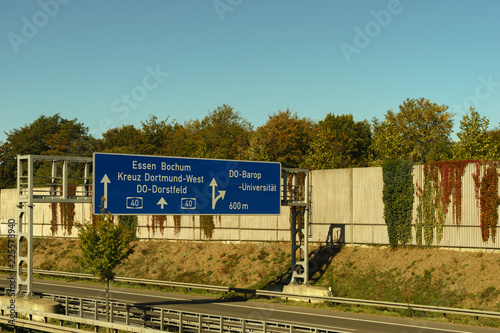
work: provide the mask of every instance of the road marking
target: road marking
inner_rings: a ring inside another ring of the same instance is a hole
[[[357,318],[353,318],[330,315],[313,313],[301,312],[289,310],[277,309],[272,309],[272,310],[261,307],[254,307],[242,305],[221,303],[219,305],[234,307],[245,308],[255,310],[261,310],[274,311],[293,314],[297,314],[314,316],[337,319],[366,322],[367,323],[372,323],[384,325],[388,325],[405,327],[414,328],[424,328],[421,326],[414,325],[408,324],[401,324],[381,321]],[[464,333],[474,333],[474,332],[458,330],[454,329],[454,330],[439,328],[429,327],[425,328],[432,330],[445,332]],[[184,298],[166,297],[155,295],[148,294],[145,296],[156,298],[189,301],[189,299]],[[102,291],[101,289],[97,289],[84,287],[74,286],[66,286],[69,288],[74,288],[98,291]],[[110,292],[117,293],[132,295],[137,296],[137,291],[136,293],[120,291],[116,291],[110,290]],[[35,282],[38,284],[43,284],[53,286],[53,284],[47,283]],[[345,328],[341,328],[339,329],[353,331],[353,329]],[[126,301],[131,301],[129,300],[120,299],[116,298],[117,300]],[[304,325],[304,323],[296,322],[294,323]],[[259,303],[253,303],[257,305]],[[424,323],[428,323],[425,320]]]
[[[272,309],[268,309],[261,307],[240,306],[221,303],[219,305],[233,306],[251,309],[254,310],[274,311],[289,312],[287,311],[278,310]],[[169,299],[179,301],[183,301],[198,300],[196,299],[191,299],[171,297],[170,296],[164,297],[163,296],[147,294],[143,296],[154,297],[164,299]],[[336,327],[321,325],[315,325],[319,328],[323,328],[334,329],[344,331],[356,332],[356,329]],[[71,286],[59,285],[59,287],[65,287],[75,289],[80,289],[96,291],[102,291],[102,289],[98,289],[86,287],[75,286]],[[129,292],[121,291],[114,291],[110,289],[110,294],[114,293],[117,294],[125,294],[129,295],[138,296],[138,294]],[[284,321],[287,323],[292,324],[303,325],[307,325],[308,323],[299,322],[293,321]],[[130,300],[118,297],[113,297],[112,299],[117,301],[130,302]],[[51,286],[55,286],[51,283],[35,282],[39,284]],[[299,313],[297,312],[290,312],[293,313]]]
[[[335,319],[342,319],[346,320],[359,321],[371,323],[375,323],[385,325],[401,326],[405,327],[416,328],[422,328],[422,326],[413,325],[407,324],[402,324],[380,321],[372,320],[356,318],[343,317],[339,316],[320,314],[318,314],[303,312],[279,309],[280,310],[273,310],[286,313],[306,315],[323,317]],[[453,330],[438,328],[431,327],[427,327],[427,329],[441,331],[445,332],[466,333],[473,333],[475,332]],[[242,305],[230,304],[222,304],[227,306],[242,307],[247,307]],[[424,323],[428,323],[425,320]]]

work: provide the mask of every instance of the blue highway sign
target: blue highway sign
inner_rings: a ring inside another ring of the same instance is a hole
[[[155,156],[95,153],[93,162],[94,170],[94,214],[107,213],[118,215],[280,215],[280,191],[281,169],[280,163],[171,157]]]

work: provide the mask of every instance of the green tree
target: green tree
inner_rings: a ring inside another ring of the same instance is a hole
[[[70,120],[64,119],[58,114],[50,117],[42,115],[32,123],[24,126],[18,129],[14,129],[7,133],[7,138],[5,142],[0,142],[0,188],[12,187],[16,186],[17,155],[25,155],[29,154],[38,155],[59,155],[90,156],[97,146],[98,141],[88,134],[88,129],[82,123],[78,123],[76,119]],[[34,173],[40,176],[46,175],[42,169],[42,175],[36,169]]]
[[[59,127],[55,132],[50,134],[44,141],[47,150],[41,152],[41,154],[47,155],[72,156],[79,156],[88,157],[92,155],[98,145],[98,141],[88,134],[88,128],[84,127],[82,123],[77,123],[76,119],[69,121],[62,121]]]
[[[192,148],[193,156],[203,158],[232,159],[239,158],[249,145],[250,136],[253,130],[252,126],[249,122],[242,118],[239,112],[235,111],[228,105],[224,104],[218,107],[201,120],[194,120],[186,123],[185,126],[188,132],[187,137],[188,143]]]
[[[111,281],[114,281],[116,267],[129,257],[134,251],[135,244],[132,243],[135,238],[135,230],[133,230],[125,223],[114,224],[110,214],[100,214],[91,222],[87,222],[78,226],[79,230],[79,247],[81,252],[80,256],[73,259],[84,269],[106,284],[106,318],[109,322],[109,286]]]
[[[373,147],[375,158],[375,165],[381,165],[383,162],[394,159],[405,159],[420,164],[427,162],[431,157],[442,156],[442,152],[438,153],[436,149],[443,149],[450,140],[453,124],[453,114],[447,111],[448,106],[432,103],[427,99],[422,98],[418,99],[408,99],[400,106],[398,114],[391,110],[387,111],[384,121],[380,122],[375,118],[373,122]]]
[[[137,235],[136,237],[138,226],[138,216],[136,215],[119,215],[118,218],[118,223],[121,224],[120,228],[122,228],[126,230],[132,234],[133,235],[133,239],[131,240],[138,240]]]
[[[169,122],[168,117],[164,120],[158,120],[158,116],[150,115],[149,119],[145,121],[141,121],[141,127],[137,128],[132,125],[125,125],[119,128],[113,128],[104,133],[101,146],[102,150],[115,153],[153,155],[178,156],[180,152],[180,148],[184,145],[185,138],[176,134],[182,130],[182,126],[175,122]]]
[[[453,158],[459,160],[477,159],[486,160],[499,159],[500,157],[499,153],[500,142],[496,140],[493,140],[493,136],[488,132],[489,120],[485,117],[481,117],[474,107],[470,107],[469,113],[465,114],[460,122],[460,132],[457,133],[459,140],[454,147],[453,152]]]
[[[174,156],[178,155],[178,149],[177,142],[175,142],[175,135],[181,126],[175,122],[169,122],[168,117],[164,120],[158,121],[157,117],[151,114],[149,120],[141,122],[142,126],[140,134],[140,138],[139,153],[149,155],[159,155]]]
[[[372,119],[373,125],[373,134],[372,149],[374,153],[374,159],[372,164],[376,166],[380,166],[385,162],[402,158],[404,151],[404,137],[399,133],[398,128],[394,123],[387,121],[380,122],[377,118]]]
[[[488,131],[488,136],[490,137],[490,141],[496,143],[500,143],[500,129],[498,127]],[[496,156],[500,156],[500,144],[497,146]],[[500,159],[500,158],[496,158],[496,159]]]
[[[355,122],[352,115],[344,115],[336,116],[330,113],[314,128],[310,143],[310,148],[306,163],[308,167],[315,169],[340,168],[353,167],[362,167],[367,166],[370,157],[371,135],[371,129],[368,121]]]
[[[103,137],[101,141],[100,148],[102,151],[114,153],[133,154],[139,153],[139,147],[141,143],[140,137],[141,135],[141,131],[132,125],[123,125],[122,127],[112,128],[102,134]]]
[[[455,143],[450,139],[446,138],[440,139],[442,140],[437,140],[431,150],[427,156],[427,162],[436,161],[447,161],[453,159],[453,148]]]
[[[294,114],[288,109],[274,113],[263,126],[259,127],[254,133],[250,141],[250,146],[244,155],[246,159],[255,160],[281,162],[283,167],[287,167],[291,168],[304,166],[308,150],[314,124],[310,119],[304,118],[299,118],[295,112]]]

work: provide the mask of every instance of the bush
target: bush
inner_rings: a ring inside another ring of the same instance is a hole
[[[384,216],[388,229],[389,242],[392,248],[400,244],[405,245],[410,243],[411,239],[411,230],[413,203],[414,199],[413,170],[413,164],[411,161],[399,160],[395,160],[384,163],[383,168],[383,179],[384,185],[383,190]]]

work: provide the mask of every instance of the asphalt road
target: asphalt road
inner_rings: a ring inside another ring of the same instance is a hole
[[[407,319],[332,311],[309,308],[295,307],[245,301],[221,300],[216,298],[170,293],[164,293],[145,290],[111,287],[111,300],[134,304],[168,308],[176,310],[270,321],[291,323],[322,328],[336,329],[347,332],[420,333],[447,333],[451,332],[470,333],[499,333],[500,329],[491,329],[451,324],[435,323],[421,320]],[[104,286],[46,280],[34,280],[34,291],[39,292],[87,298],[104,298]],[[6,277],[0,281],[0,287],[8,286]]]

